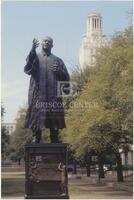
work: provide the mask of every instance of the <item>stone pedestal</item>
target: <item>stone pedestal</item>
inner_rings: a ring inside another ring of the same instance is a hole
[[[25,146],[25,171],[26,175],[25,182],[25,198],[28,199],[67,199],[69,198],[68,193],[68,188],[67,167],[67,145],[65,144],[43,144],[38,143],[40,144],[30,144]]]

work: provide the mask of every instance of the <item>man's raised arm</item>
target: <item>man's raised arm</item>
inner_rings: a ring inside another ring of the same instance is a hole
[[[27,58],[26,57],[26,62],[27,62],[24,68],[24,72],[29,75],[30,75],[34,74],[37,70],[38,64],[38,60],[36,52],[36,48],[39,46],[39,43],[37,39],[33,39],[32,49],[31,50]]]

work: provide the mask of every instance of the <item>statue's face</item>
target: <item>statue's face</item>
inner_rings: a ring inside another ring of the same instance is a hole
[[[43,50],[49,50],[50,51],[53,46],[53,40],[49,37],[45,37],[47,38],[44,38],[42,42],[42,46]]]

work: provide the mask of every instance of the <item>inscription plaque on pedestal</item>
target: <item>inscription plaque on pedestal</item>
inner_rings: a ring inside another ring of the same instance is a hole
[[[68,188],[67,167],[67,145],[63,144],[42,144],[38,143],[40,144],[30,144],[25,146],[25,170],[26,174],[25,185],[25,198],[34,199],[57,199],[55,198],[60,199],[69,198],[68,195]]]

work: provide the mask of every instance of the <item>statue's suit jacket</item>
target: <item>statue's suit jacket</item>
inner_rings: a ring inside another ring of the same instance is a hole
[[[29,75],[31,75],[30,82],[28,98],[28,107],[25,122],[25,128],[30,128],[34,131],[45,128],[56,128],[60,129],[65,128],[64,111],[63,105],[62,102],[62,97],[58,97],[57,84],[60,81],[69,81],[69,75],[67,70],[66,67],[61,59],[56,56],[52,54],[47,54],[43,51],[37,54],[35,50],[31,50],[26,60],[26,65],[24,68],[24,72]],[[56,72],[52,71],[55,65],[58,69],[58,71]]]

